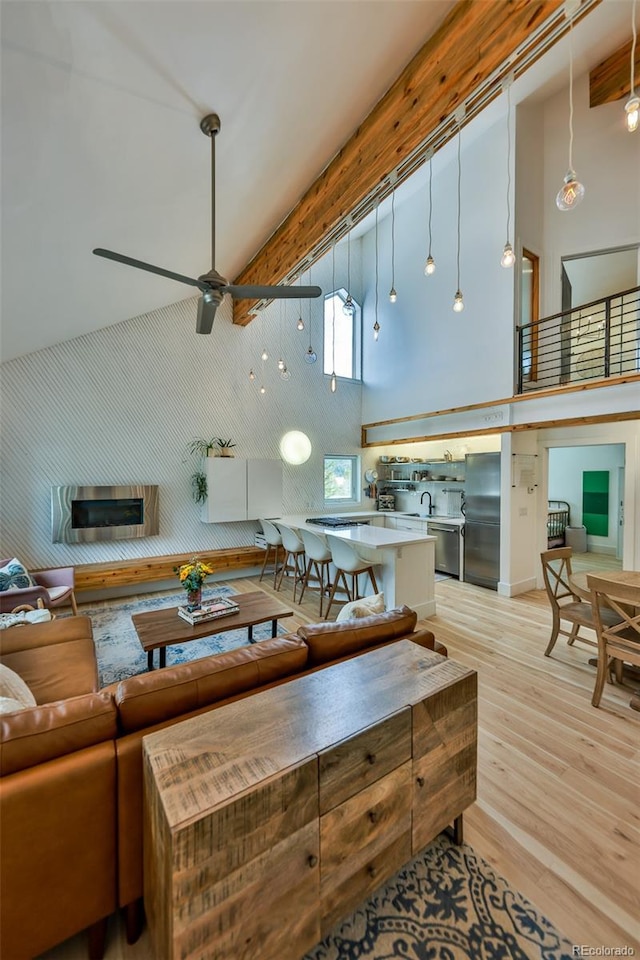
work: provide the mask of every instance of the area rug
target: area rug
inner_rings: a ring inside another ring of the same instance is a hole
[[[112,601],[90,607],[83,607],[80,612],[91,617],[101,687],[147,671],[147,655],[142,649],[131,619],[134,614],[178,605],[184,598],[184,591],[154,594],[141,599]],[[178,664],[249,645],[246,628],[226,632],[184,644],[176,644],[167,648],[167,666]],[[214,586],[203,591],[203,602],[217,596],[230,596],[236,592],[227,586]],[[253,634],[254,640],[262,640],[271,636],[271,621],[254,627]],[[279,632],[286,632],[284,628],[279,626]]]
[[[330,935],[305,956],[304,960],[440,960],[568,960],[573,956],[572,945],[532,904],[516,891],[467,845],[456,846],[444,835],[440,835],[426,850],[404,867],[380,890],[333,930]]]

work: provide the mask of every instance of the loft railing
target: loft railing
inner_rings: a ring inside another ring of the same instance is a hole
[[[583,381],[602,379],[640,372],[640,285],[628,290],[571,309],[517,328],[518,364],[517,392],[520,394]]]

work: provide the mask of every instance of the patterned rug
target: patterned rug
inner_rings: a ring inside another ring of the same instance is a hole
[[[82,607],[80,612],[90,617],[92,622],[101,687],[137,674],[147,672],[147,655],[142,649],[131,619],[132,615],[152,610],[175,606],[184,601],[184,590],[175,592],[152,594],[142,599],[113,601],[90,607]],[[207,638],[167,648],[167,666],[174,665],[248,645],[247,629],[230,631]],[[203,602],[217,596],[232,596],[235,591],[227,586],[214,586],[203,590]],[[254,627],[253,636],[257,641],[271,636],[271,621]],[[278,632],[285,633],[284,627],[280,627]]]
[[[333,930],[329,936],[305,956],[304,960],[439,960],[571,960],[573,946],[535,907],[516,891],[467,845],[457,847],[444,835],[440,835],[430,846],[400,871],[380,890]]]

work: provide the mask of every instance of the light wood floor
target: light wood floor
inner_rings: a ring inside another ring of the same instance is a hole
[[[550,612],[544,591],[535,591],[510,599],[481,588],[449,579],[436,584],[437,616],[424,622],[448,648],[451,657],[479,671],[479,715],[478,800],[465,815],[465,840],[530,900],[575,943],[596,947],[631,947],[640,951],[640,776],[640,714],[629,709],[630,688],[607,684],[598,710],[589,704],[596,673],[587,661],[595,651],[577,642],[572,648],[560,637],[550,659],[543,656],[550,629]],[[154,960],[147,930],[131,948],[113,922],[106,956],[111,960]],[[83,938],[75,938],[45,955],[48,960],[86,960]],[[308,591],[290,626],[317,620],[317,595]],[[256,577],[233,581],[234,589],[246,591],[259,587]],[[291,599],[291,586],[283,584],[282,599]],[[260,586],[272,593],[267,579]]]

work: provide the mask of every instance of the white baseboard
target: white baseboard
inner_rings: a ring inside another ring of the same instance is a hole
[[[537,582],[536,577],[513,583],[499,582],[497,591],[500,596],[511,597],[537,589]]]

